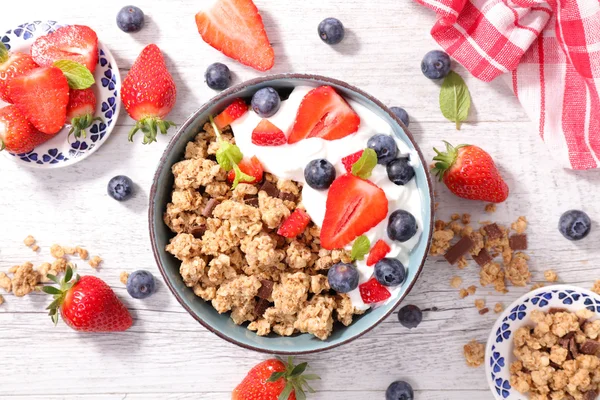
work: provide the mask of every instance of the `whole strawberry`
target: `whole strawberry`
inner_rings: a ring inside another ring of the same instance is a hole
[[[100,121],[103,119],[99,117],[94,117],[96,106],[96,98],[92,88],[82,89],[83,90],[70,89],[69,102],[67,106],[66,123],[71,125],[71,127],[68,135],[73,134],[75,138],[86,137],[86,129],[92,125],[94,121]]]
[[[8,90],[8,87],[13,78],[33,69],[38,68],[38,66],[29,54],[15,52],[10,54],[3,42],[0,42],[0,100],[10,103],[12,103]]]
[[[320,379],[317,375],[313,374],[302,375],[308,366],[305,362],[294,367],[292,356],[287,363],[279,359],[270,359],[260,363],[250,370],[248,374],[244,379],[234,390],[232,394],[232,400],[302,400],[306,399],[305,389],[310,393],[314,393],[314,390],[308,385],[307,380],[311,380]]]
[[[48,274],[48,278],[60,285],[60,288],[49,286],[43,286],[43,291],[54,296],[54,300],[47,308],[51,317],[55,324],[57,323],[59,310],[64,322],[73,329],[77,331],[94,332],[105,332],[126,331],[132,324],[133,320],[127,309],[109,286],[105,282],[94,276],[73,277],[73,271],[69,266],[60,282],[56,276]]]
[[[14,105],[10,105],[0,109],[0,150],[5,150],[17,154],[30,152],[37,146],[51,139],[52,135],[45,134],[39,131],[20,113]]]
[[[133,137],[139,129],[144,133],[143,143],[148,144],[156,141],[157,131],[166,134],[168,129],[176,124],[164,119],[172,109],[176,101],[176,85],[166,66],[163,56],[159,48],[154,44],[150,44],[143,49],[122,83],[121,96],[124,106],[130,117],[138,121],[129,134],[129,141],[133,141]]]
[[[432,159],[436,162],[432,171],[440,180],[444,182],[451,192],[460,197],[473,200],[480,200],[499,204],[507,199],[509,192],[509,188],[500,175],[494,162],[490,155],[479,147],[471,145],[460,145],[455,147],[445,141],[446,147],[446,152],[441,152],[434,148],[437,155]]]

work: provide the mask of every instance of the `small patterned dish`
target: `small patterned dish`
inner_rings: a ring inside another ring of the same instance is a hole
[[[67,141],[67,133],[70,127],[66,126],[55,137],[28,153],[14,154],[2,152],[19,164],[35,168],[58,168],[74,164],[86,158],[100,147],[108,138],[118,118],[120,107],[120,98],[119,94],[121,83],[118,67],[112,55],[106,46],[99,42],[99,58],[98,65],[94,73],[96,82],[93,89],[97,99],[97,109],[95,115],[100,116],[103,120],[94,123],[87,131],[87,139]],[[0,40],[11,51],[29,52],[29,48],[35,39],[51,32],[64,25],[54,21],[35,21],[22,24],[0,36]],[[0,107],[5,104],[0,100]]]
[[[596,313],[600,313],[600,295],[578,287],[569,285],[552,285],[554,286],[543,287],[527,293],[510,305],[497,320],[491,332],[487,342],[485,357],[486,376],[491,389],[496,400],[527,400],[528,396],[520,393],[511,387],[509,367],[512,362],[517,361],[513,353],[513,334],[518,328],[528,325],[534,325],[530,317],[531,312],[536,309],[546,311],[552,308],[563,308],[573,312],[586,308]]]

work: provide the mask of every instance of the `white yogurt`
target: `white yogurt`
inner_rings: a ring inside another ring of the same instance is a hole
[[[265,170],[280,178],[293,180],[304,184],[302,192],[302,203],[314,223],[321,227],[324,217],[328,190],[316,190],[305,184],[304,169],[307,163],[314,159],[323,158],[334,164],[338,177],[347,172],[340,159],[365,148],[370,137],[378,133],[388,134],[395,138],[400,154],[411,155],[411,162],[414,167],[418,166],[419,158],[415,151],[413,155],[407,145],[394,135],[391,126],[364,106],[352,100],[347,101],[360,117],[360,126],[357,132],[341,139],[330,141],[319,138],[304,139],[296,143],[270,147],[254,145],[251,140],[251,134],[262,118],[251,110],[243,116],[231,124],[236,141],[245,157],[256,156],[261,162]],[[416,218],[419,229],[416,235],[404,244],[389,239],[386,232],[388,219],[387,217],[365,234],[373,246],[378,239],[383,239],[390,245],[391,250],[387,257],[397,257],[404,265],[408,267],[409,253],[417,243],[422,232],[421,202],[415,179],[403,186],[396,185],[389,180],[384,166],[376,165],[369,179],[384,191],[388,200],[389,214],[396,210],[401,209],[408,211]],[[277,114],[267,119],[287,135],[289,135],[302,99],[313,87],[301,86],[295,88],[287,100],[282,102]],[[355,261],[360,275],[359,284],[368,281],[373,273],[373,267],[366,266],[366,256],[364,261]],[[363,303],[358,288],[348,294],[357,309],[368,309],[370,305]],[[391,296],[386,303],[395,299],[401,290],[401,286],[390,288]],[[347,248],[352,248],[350,243]]]

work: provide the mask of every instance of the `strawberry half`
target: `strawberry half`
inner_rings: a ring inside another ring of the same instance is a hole
[[[213,119],[218,128],[221,130],[228,126],[233,122],[248,112],[248,106],[243,99],[237,98],[222,112]]]
[[[293,238],[304,232],[311,220],[310,216],[302,209],[296,208],[294,212],[282,223],[277,232],[280,235],[287,238]]]
[[[13,104],[0,109],[0,150],[5,149],[12,153],[18,154],[23,153],[27,153],[31,151],[37,146],[49,140],[52,136],[38,131],[18,110]]]
[[[262,119],[252,133],[251,139],[253,144],[260,146],[278,146],[287,143],[287,139],[283,131],[266,119]]]
[[[156,141],[157,131],[166,134],[169,128],[176,125],[172,122],[163,119],[169,114],[176,102],[176,85],[166,66],[163,55],[158,47],[153,43],[144,48],[136,60],[122,83],[121,96],[124,106],[130,117],[137,122],[129,134],[129,141],[133,141],[133,137],[138,130],[142,130],[144,134],[143,144],[148,144]]]
[[[330,86],[322,86],[312,90],[306,94],[299,107],[294,124],[287,142],[291,144],[307,138],[318,137],[327,140],[333,140],[340,139],[356,132],[360,124],[360,118],[343,98]]]
[[[67,105],[69,101],[69,87],[66,79],[62,71],[54,66],[49,68],[39,68],[30,71],[13,79],[9,88],[9,94],[18,110],[40,131],[47,134],[55,134],[62,128],[65,122]]]
[[[352,167],[355,162],[359,160],[365,150],[361,150],[357,152],[342,158],[342,162],[347,172],[350,173],[352,172]]]
[[[21,75],[33,69],[38,68],[38,66],[29,54],[21,53],[9,53],[4,44],[0,41],[0,99],[8,103],[12,103],[9,94],[8,87],[14,77]]]
[[[254,156],[250,159],[244,158],[238,165],[242,172],[255,178],[252,182],[247,183],[255,183],[261,181],[263,177],[264,170],[262,165],[256,156]],[[231,169],[228,173],[227,178],[230,183],[234,181],[235,177],[235,171]]]
[[[388,215],[388,201],[383,190],[371,182],[349,174],[345,174],[336,179],[329,188],[324,219],[320,235],[322,247],[329,250],[342,248],[349,243],[378,224]]]
[[[382,239],[379,239],[371,249],[368,256],[366,264],[369,266],[375,265],[379,261],[385,257],[391,250],[390,246]]]
[[[204,41],[227,56],[255,69],[261,71],[266,71],[272,68],[274,64],[274,52],[266,33],[262,19],[255,4],[250,0],[217,0],[210,8],[197,13],[195,18],[198,31]]]
[[[365,304],[369,304],[376,303],[386,300],[392,296],[389,291],[386,287],[382,285],[373,277],[368,281],[364,283],[359,285],[359,290],[362,299]]]
[[[31,54],[35,62],[41,66],[49,67],[59,60],[71,60],[84,65],[93,73],[98,62],[98,37],[94,30],[86,26],[78,25],[71,25],[62,27],[53,32],[36,39],[31,48]]]
[[[94,117],[96,106],[96,96],[91,88],[81,90],[71,89],[67,108],[66,123],[72,125],[68,135],[74,134],[75,138],[86,137],[86,133],[85,130],[95,121],[100,121],[103,119],[99,117]]]

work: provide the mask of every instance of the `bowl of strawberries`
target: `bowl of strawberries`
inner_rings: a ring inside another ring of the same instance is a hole
[[[22,165],[37,168],[55,168],[71,165],[89,156],[108,139],[118,117],[120,106],[119,94],[121,82],[117,65],[108,48],[99,41],[96,32],[88,26],[76,25],[64,25],[54,21],[35,21],[22,24],[0,35],[0,148],[9,158]]]

